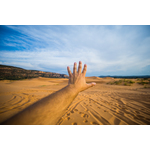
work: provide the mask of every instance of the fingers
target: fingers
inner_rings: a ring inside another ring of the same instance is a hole
[[[73,69],[73,74],[75,75],[77,71],[77,63],[75,61]]]
[[[83,72],[82,69],[82,62],[80,61],[79,60],[78,73],[81,73],[81,70],[82,72],[84,74],[84,76],[85,76],[87,69],[87,65],[85,63],[83,70]],[[75,61],[73,69],[73,74],[74,76],[77,72],[77,63]],[[73,75],[72,74],[69,67],[67,67],[68,73],[69,75]]]
[[[82,69],[82,63],[83,62],[79,61],[78,72],[79,73],[81,73]]]
[[[68,65],[67,70],[70,78],[72,75],[72,74],[69,66]]]
[[[82,72],[84,75],[85,77],[87,69],[87,65],[85,64]]]

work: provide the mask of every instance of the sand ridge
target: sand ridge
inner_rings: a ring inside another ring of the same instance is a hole
[[[144,124],[142,125],[150,124],[150,89],[136,83],[131,86],[115,85],[110,85],[106,83],[117,80],[118,79],[91,77],[86,77],[87,82],[96,82],[97,84],[96,86],[89,89],[78,94],[78,95],[75,99],[70,105],[60,118],[57,123],[57,125],[111,125]],[[60,89],[67,85],[69,79],[57,78],[43,78],[39,78],[31,79],[15,81],[10,81],[6,80],[4,81],[0,81],[0,122],[4,121],[42,98]]]

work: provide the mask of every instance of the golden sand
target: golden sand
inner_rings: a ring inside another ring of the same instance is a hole
[[[93,82],[97,82],[96,86],[92,87],[87,90],[80,93],[78,95],[75,99],[67,109],[65,113],[64,112],[56,124],[61,125],[120,125],[126,125],[128,124],[133,125],[140,124],[144,125],[146,124],[150,124],[150,88],[144,88],[144,85],[138,84],[136,79],[131,79],[135,81],[134,85],[129,86],[119,85],[111,85],[106,83],[110,82],[115,81],[120,79],[91,77],[86,77],[87,83]],[[36,78],[34,79],[29,79],[25,80],[13,81],[6,80],[0,81],[0,123],[14,115],[44,97],[62,88],[67,85],[69,79],[53,78]]]

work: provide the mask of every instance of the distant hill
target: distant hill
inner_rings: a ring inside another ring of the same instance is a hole
[[[150,78],[150,75],[140,75],[142,76],[138,75],[140,76],[136,75],[138,76],[100,76],[98,77],[104,78],[108,77],[115,78],[127,78],[131,79],[140,78]]]
[[[51,72],[46,72],[34,70],[28,70],[17,67],[10,66],[4,65],[0,65],[0,80],[15,80],[24,79],[35,78],[39,77],[54,78],[68,78],[68,76],[64,74],[55,73]]]

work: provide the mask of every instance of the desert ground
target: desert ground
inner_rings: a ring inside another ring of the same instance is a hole
[[[112,78],[86,77],[87,83],[96,82],[96,86],[79,93],[78,95],[71,104],[66,110],[66,112],[61,115],[59,121],[58,119],[57,125],[139,125],[146,125],[150,124],[150,94],[149,79],[143,81],[140,79],[116,79]],[[0,81],[0,123],[1,123],[24,109],[30,105],[41,99],[46,96],[64,87],[68,84],[68,79],[60,78],[43,78],[39,78],[29,79],[15,81],[9,80],[4,80]]]

